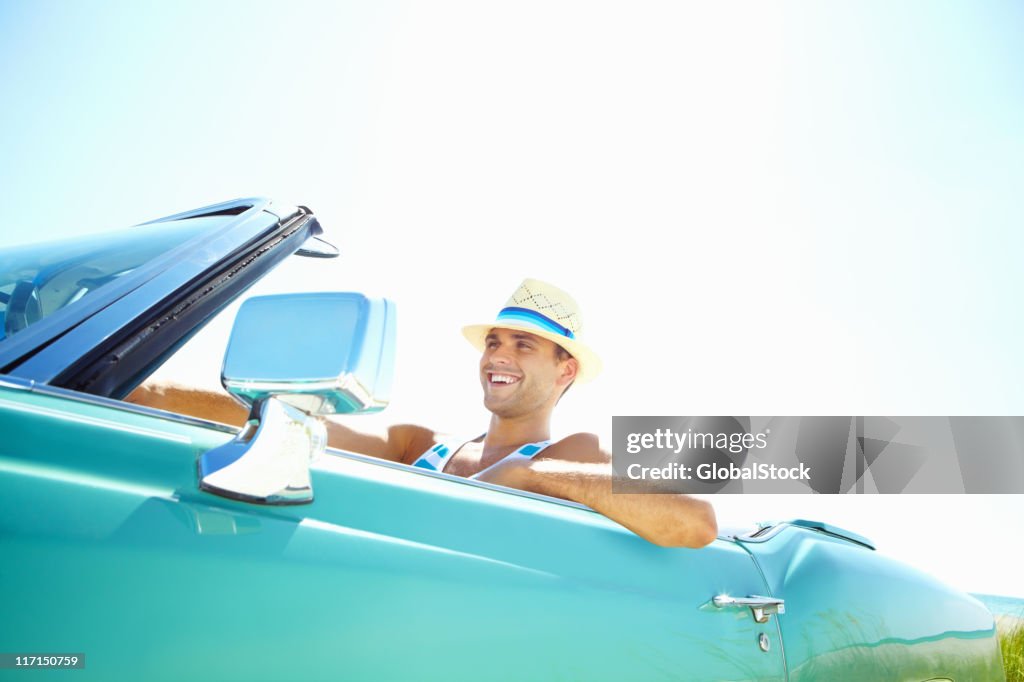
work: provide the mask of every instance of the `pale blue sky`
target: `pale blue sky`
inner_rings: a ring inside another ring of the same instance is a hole
[[[609,433],[612,414],[1024,414],[1021,234],[1024,175],[1024,6],[1015,2],[594,3],[364,2],[0,2],[0,186],[5,208],[0,244],[114,228],[239,196],[264,195],[312,207],[344,255],[334,263],[293,263],[265,288],[358,289],[395,298],[401,314],[399,376],[389,417],[477,434],[484,419],[474,375],[475,357],[458,334],[460,324],[489,319],[524,276],[548,279],[571,291],[585,306],[589,336],[605,360],[605,376],[563,401],[555,428]],[[857,513],[815,497],[803,517],[851,517],[859,530],[899,551],[909,531],[894,521],[892,503],[857,502]],[[989,524],[979,501],[939,504],[984,547],[989,529],[1024,518],[1020,499],[1002,499]],[[1024,593],[1018,579],[947,563],[948,579],[976,591]],[[745,519],[783,517],[790,503],[722,500],[719,509]],[[200,364],[174,369],[214,383],[223,341],[211,332]],[[907,559],[933,567],[936,538]]]

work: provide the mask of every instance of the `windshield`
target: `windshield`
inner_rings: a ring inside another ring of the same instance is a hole
[[[55,313],[88,298],[134,270],[203,232],[231,220],[233,216],[208,216],[148,224],[118,232],[65,241],[26,245],[0,250],[0,341]]]

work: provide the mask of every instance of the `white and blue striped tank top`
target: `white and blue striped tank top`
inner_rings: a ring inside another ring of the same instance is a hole
[[[459,448],[447,443],[438,443],[425,452],[414,462],[413,466],[432,471],[442,472],[450,459]],[[498,462],[502,462],[514,458],[531,459],[546,448],[552,442],[549,440],[524,444]],[[475,479],[481,471],[468,478]]]

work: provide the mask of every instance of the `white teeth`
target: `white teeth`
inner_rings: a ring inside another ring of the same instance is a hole
[[[491,374],[491,382],[511,384],[519,380],[515,377],[509,375]]]

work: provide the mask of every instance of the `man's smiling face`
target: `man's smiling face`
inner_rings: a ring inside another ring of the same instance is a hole
[[[576,359],[559,359],[558,345],[546,339],[523,331],[495,327],[487,335],[483,354],[480,361],[480,377],[484,392],[484,402],[487,409],[499,416],[508,418],[521,416],[545,408],[550,409],[576,374]]]

